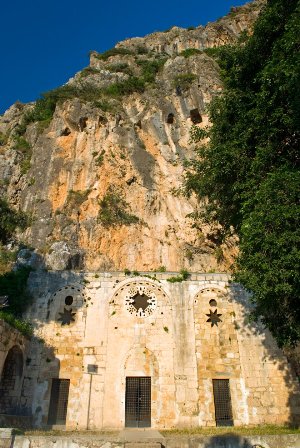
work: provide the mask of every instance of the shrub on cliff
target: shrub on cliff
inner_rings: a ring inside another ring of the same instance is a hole
[[[17,270],[9,271],[13,262],[15,261],[16,252],[9,251],[4,246],[0,245],[0,298],[8,297],[8,305],[1,310],[2,300],[0,300],[0,317],[16,328],[28,337],[31,333],[31,329],[29,324],[20,319],[21,316],[30,302],[31,298],[26,289],[27,281],[31,268],[26,267],[22,267]],[[13,237],[17,228],[25,229],[28,224],[28,218],[24,213],[15,211],[11,208],[5,200],[0,199],[0,242],[5,244],[9,239]]]
[[[240,254],[237,261],[235,278],[252,292],[255,305],[254,318],[262,316],[262,320],[270,329],[280,345],[291,345],[300,340],[299,272],[300,264],[299,200],[300,196],[299,154],[300,138],[300,100],[298,87],[300,83],[300,24],[299,20],[300,2],[296,0],[285,2],[278,0],[269,0],[256,23],[253,34],[246,42],[234,47],[219,48],[218,58],[224,83],[223,94],[211,103],[210,116],[213,126],[205,131],[194,128],[192,138],[199,143],[196,160],[192,161],[187,176],[187,189],[194,192],[201,198],[208,198],[205,215],[207,219],[213,219],[223,224],[224,234],[234,228],[240,239]],[[203,144],[203,137],[209,137],[209,145]]]
[[[28,216],[24,213],[13,210],[9,205],[6,200],[0,198],[0,242],[5,243],[13,236],[17,228],[24,230],[28,226],[29,220]]]
[[[102,224],[103,226],[108,227],[116,225],[128,225],[135,224],[139,222],[139,218],[128,211],[129,206],[128,205],[120,193],[111,189],[110,188],[100,202],[100,210],[98,215],[98,219]]]

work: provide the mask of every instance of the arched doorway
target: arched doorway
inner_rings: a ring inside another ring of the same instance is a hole
[[[0,405],[0,413],[5,414],[9,414],[13,415],[18,413],[23,373],[23,355],[21,349],[17,346],[13,346],[8,352],[5,361],[1,377],[0,386],[0,394],[1,398]]]
[[[152,407],[151,405],[154,393],[157,398],[158,388],[158,378],[159,376],[157,359],[153,353],[145,347],[135,346],[130,351],[125,363],[124,375],[126,380],[125,388],[125,427],[151,427],[151,421]]]

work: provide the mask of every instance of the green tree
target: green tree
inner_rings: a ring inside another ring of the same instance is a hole
[[[30,302],[31,298],[27,290],[27,281],[31,268],[27,267],[21,267],[16,270],[10,270],[14,253],[1,246],[14,236],[16,229],[19,228],[24,230],[28,224],[28,218],[26,213],[14,211],[5,200],[1,199],[0,202],[0,287],[0,296],[3,298],[8,297],[8,306],[1,309],[1,302],[0,305],[0,319],[3,319],[13,326],[19,329],[20,332],[30,337],[32,331],[31,326],[21,318],[22,314]]]
[[[27,227],[28,223],[28,217],[25,213],[16,211],[10,208],[10,207],[6,201],[0,198],[0,243],[6,243],[8,239],[12,237],[18,227],[23,230]]]
[[[252,36],[237,46],[220,48],[217,56],[224,84],[223,94],[212,102],[210,112],[212,127],[205,130],[193,129],[192,138],[198,143],[197,156],[191,163],[186,177],[187,192],[194,191],[201,199],[208,198],[205,213],[206,219],[221,222],[225,234],[234,228],[240,239],[240,253],[236,266],[235,278],[253,293],[255,306],[254,317],[262,316],[262,320],[270,329],[280,345],[292,345],[300,340],[299,272],[300,263],[299,188],[300,98],[299,94],[300,76],[300,1],[269,0],[257,20]],[[203,144],[203,137],[209,137],[209,144]]]

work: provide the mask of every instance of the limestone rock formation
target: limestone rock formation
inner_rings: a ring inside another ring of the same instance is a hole
[[[46,257],[46,262],[51,269],[119,270],[124,269],[147,271],[165,266],[167,270],[187,269],[191,271],[227,271],[236,252],[236,241],[233,237],[220,247],[216,235],[217,230],[205,224],[196,227],[190,215],[196,211],[198,206],[195,198],[184,197],[180,192],[184,175],[184,160],[193,157],[193,146],[189,140],[191,125],[203,127],[208,124],[207,107],[213,96],[219,94],[222,88],[217,64],[206,49],[235,42],[242,31],[251,29],[263,2],[260,0],[232,10],[230,14],[214,23],[192,29],[173,28],[166,32],[154,33],[143,38],[128,39],[118,44],[115,49],[101,55],[91,52],[90,66],[75,75],[61,90],[51,119],[27,119],[35,109],[35,104],[14,104],[0,119],[0,192],[14,208],[26,211],[32,218],[30,227],[19,237]]]

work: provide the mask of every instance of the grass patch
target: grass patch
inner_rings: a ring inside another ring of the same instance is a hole
[[[188,428],[165,430],[160,431],[165,437],[180,436],[191,436],[196,435],[209,436],[230,434],[249,435],[274,435],[300,433],[300,429],[298,428],[286,426],[265,425],[251,427],[247,426],[235,427],[213,427],[209,428],[205,427]]]
[[[183,268],[180,272],[180,275],[168,278],[167,281],[171,283],[181,282],[186,280],[188,279],[190,275],[188,271],[184,269]]]
[[[219,56],[220,52],[220,48],[214,47],[210,47],[212,48],[207,48],[202,51],[207,54],[209,56],[213,58],[217,58]]]
[[[4,274],[9,271],[12,267],[13,263],[16,261],[17,257],[17,251],[11,251],[7,250],[3,247],[0,246],[0,275]]]
[[[68,194],[66,202],[66,206],[72,208],[77,208],[81,206],[87,199],[91,191],[90,189],[82,191],[78,191],[70,190],[68,193]]]
[[[7,143],[8,139],[8,135],[4,134],[5,133],[0,132],[0,146],[5,146]]]
[[[20,136],[16,136],[15,141],[15,145],[14,143],[13,149],[17,150],[22,153],[26,153],[29,152],[30,148],[30,144],[28,142],[24,137]]]
[[[138,45],[136,48],[136,53],[140,55],[144,54],[148,54],[149,52],[148,48],[146,46],[142,45]]]
[[[28,226],[30,222],[29,216],[23,212],[15,210],[11,208],[6,200],[0,198],[0,242],[5,243],[11,238],[12,238],[17,228],[21,230],[25,230]]]
[[[156,75],[166,61],[166,58],[158,58],[160,59],[149,61],[140,61],[136,62],[142,67],[142,73],[140,77],[133,76],[130,68],[127,63],[119,63],[108,65],[108,70],[115,71],[119,71],[129,74],[129,79],[114,83],[104,88],[100,88],[90,84],[86,84],[82,86],[69,85],[65,85],[44,93],[41,96],[36,102],[32,110],[25,113],[20,124],[15,128],[15,137],[22,139],[27,127],[30,123],[39,122],[41,131],[49,125],[54,113],[57,104],[60,104],[69,99],[78,98],[85,102],[91,102],[95,106],[106,112],[114,110],[108,98],[120,99],[135,92],[143,93],[147,83],[154,83]],[[123,48],[109,50],[101,55],[94,53],[99,59],[106,60],[111,56],[119,54],[133,54],[133,52]],[[90,67],[88,67],[82,70],[80,76],[85,77],[99,71]]]
[[[22,154],[22,159],[20,163],[20,169],[21,175],[23,175],[27,173],[31,166],[31,162],[32,152],[31,146],[23,136],[17,136],[19,135],[15,136],[15,144],[13,148]]]
[[[113,48],[108,50],[103,53],[92,52],[92,53],[97,59],[105,61],[112,56],[123,55],[131,55],[135,53],[131,50],[127,48],[122,47],[120,48]]]
[[[33,333],[33,329],[31,324],[27,321],[20,318],[18,318],[11,314],[3,311],[0,311],[0,319],[2,319],[13,327],[17,329],[20,333],[27,337],[31,337]]]
[[[95,152],[95,157],[94,162],[96,166],[101,166],[103,164],[104,160],[105,150],[103,150],[99,153]],[[94,156],[94,153],[93,154]]]
[[[112,72],[116,73],[120,72],[130,75],[128,76],[132,76],[132,71],[128,64],[129,63],[121,62],[119,63],[114,63],[107,66],[104,68]]]
[[[95,68],[89,66],[85,68],[80,72],[80,75],[79,73],[80,78],[84,78],[90,75],[99,73],[99,70]]]
[[[186,74],[181,74],[174,77],[173,83],[175,87],[179,87],[183,90],[186,90],[190,88],[192,83],[197,79],[197,76],[195,74],[191,73],[184,73]]]
[[[182,57],[188,58],[195,55],[201,54],[204,53],[200,50],[195,48],[189,48],[187,49],[186,49],[181,52],[180,52],[179,56],[184,56]]]
[[[72,429],[56,430],[43,430],[39,429],[33,430],[29,430],[23,429],[25,430],[20,430],[19,434],[27,436],[59,436],[67,438],[73,436],[99,436],[103,435],[114,436],[118,437],[120,431],[110,430],[112,431],[106,430],[102,430],[104,431],[98,430],[99,431],[91,430],[79,430],[77,431]]]
[[[93,101],[93,105],[98,108],[102,110],[104,112],[112,112],[114,109],[114,105],[112,104],[108,101],[104,99],[99,100]]]
[[[124,96],[129,95],[136,92],[142,93],[145,89],[145,83],[143,79],[138,77],[133,76],[121,82],[114,83],[102,90],[104,95],[113,97],[119,99]]]
[[[167,58],[164,57],[159,59],[153,60],[141,60],[137,61],[137,63],[142,69],[142,75],[141,75],[144,82],[150,83],[154,83],[156,78],[157,73],[159,72],[164,65],[167,59]]]

